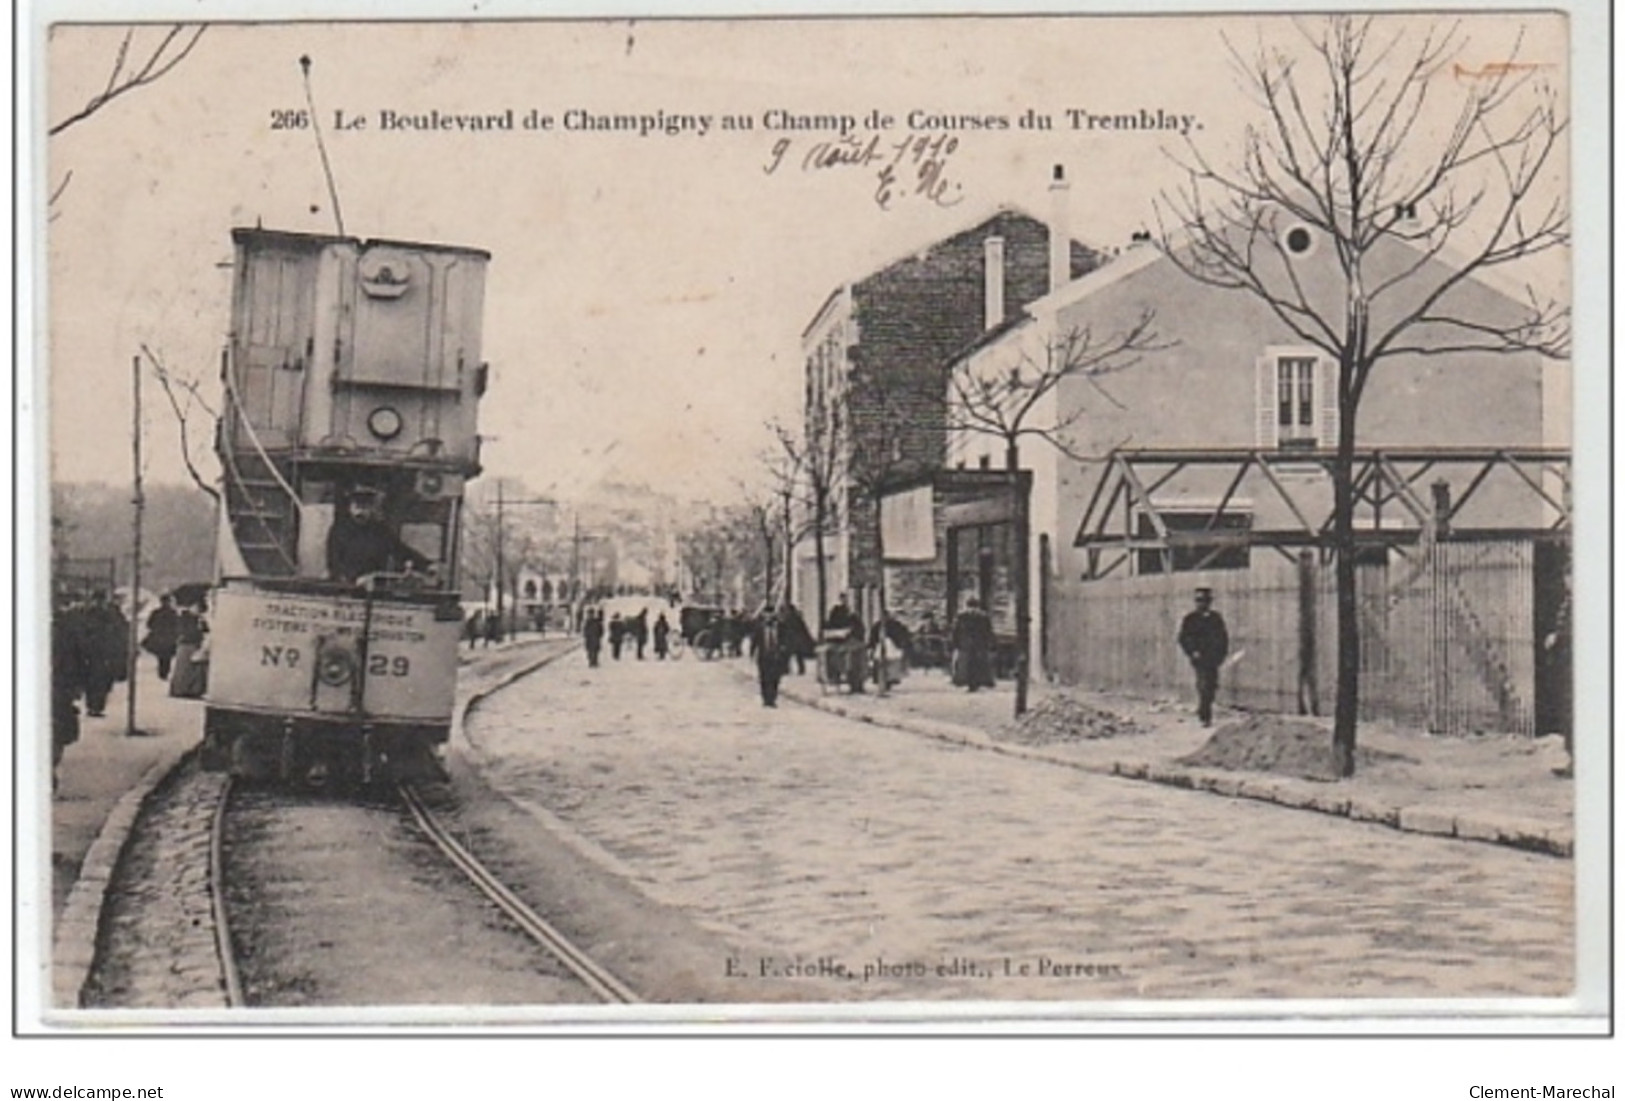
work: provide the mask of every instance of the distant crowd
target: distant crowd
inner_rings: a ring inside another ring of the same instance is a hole
[[[606,644],[612,661],[645,659],[646,651],[657,661],[681,657],[685,649],[705,660],[747,657],[755,663],[763,706],[775,707],[781,681],[792,669],[803,676],[812,661],[822,683],[862,694],[871,681],[885,690],[910,666],[947,665],[954,683],[972,692],[994,686],[994,635],[990,619],[973,598],[955,618],[951,631],[943,632],[931,615],[914,632],[888,612],[867,625],[842,597],[830,607],[815,633],[794,603],[766,604],[754,614],[736,609],[687,606],[677,610],[675,623],[665,610],[645,608],[630,616],[589,605],[582,613],[579,628],[588,667],[600,666]],[[472,646],[478,633],[471,627],[468,636]]]

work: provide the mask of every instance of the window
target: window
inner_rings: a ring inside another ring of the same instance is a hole
[[[1313,357],[1281,356],[1276,361],[1277,385],[1277,440],[1282,448],[1313,448],[1317,444],[1314,391],[1316,361]]]
[[[1159,507],[1157,511],[1168,531],[1170,545],[1166,550],[1145,548],[1136,553],[1135,572],[1140,575],[1220,569],[1247,569],[1250,564],[1249,540],[1253,519],[1250,503],[1232,500],[1216,519],[1212,507],[1182,505],[1174,508]],[[1150,514],[1142,512],[1136,516],[1136,538],[1155,539],[1159,536]]]
[[[1263,450],[1305,450],[1328,449],[1336,446],[1338,419],[1336,364],[1312,348],[1270,348],[1256,363],[1257,409],[1257,444]]]

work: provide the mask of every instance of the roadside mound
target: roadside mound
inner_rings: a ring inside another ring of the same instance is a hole
[[[993,734],[996,740],[1028,745],[1040,745],[1129,736],[1145,733],[1145,729],[1132,720],[1105,709],[1094,707],[1068,695],[1058,693],[1041,700],[1019,719],[1005,725]]]
[[[1312,780],[1333,781],[1338,779],[1334,765],[1330,731],[1318,724],[1300,719],[1273,715],[1257,715],[1219,728],[1198,751],[1177,760],[1182,765],[1237,771],[1251,771],[1294,776]],[[1383,761],[1406,760],[1401,755],[1356,747],[1356,771]]]

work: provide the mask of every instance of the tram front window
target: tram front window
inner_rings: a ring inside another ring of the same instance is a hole
[[[432,560],[400,538],[386,516],[382,494],[374,490],[359,488],[350,492],[339,509],[328,535],[327,562],[330,580],[353,584],[373,574],[422,574],[427,582]]]

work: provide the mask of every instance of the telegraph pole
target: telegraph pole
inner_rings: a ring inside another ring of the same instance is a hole
[[[126,736],[133,736],[139,733],[136,726],[137,670],[139,652],[140,622],[139,596],[140,592],[144,501],[141,455],[141,358],[132,357],[133,409],[132,454],[133,458],[133,548],[130,593],[130,612],[127,635],[126,692]]]
[[[497,484],[496,542],[495,555],[496,613],[498,625],[505,634],[506,626],[503,619],[505,582],[503,545],[504,541],[504,500],[502,483],[499,477]]]

